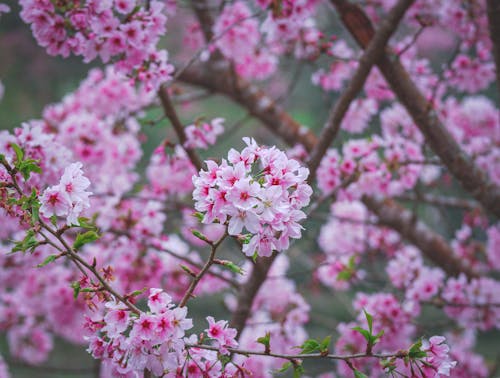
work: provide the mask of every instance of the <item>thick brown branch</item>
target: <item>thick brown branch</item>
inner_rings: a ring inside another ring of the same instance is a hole
[[[357,69],[349,84],[331,110],[322,131],[318,142],[312,152],[308,164],[310,171],[309,182],[313,181],[318,167],[322,158],[340,130],[341,123],[348,110],[351,103],[363,87],[372,67],[384,52],[385,47],[392,34],[393,34],[406,11],[410,7],[414,0],[400,0],[384,20],[374,36],[369,43],[365,52],[361,58]]]
[[[170,97],[166,88],[162,86],[158,93],[165,115],[170,121],[179,139],[179,142],[184,149],[188,155],[191,161],[198,171],[202,169],[202,162],[197,153],[193,149],[185,147],[185,144],[187,140],[183,125],[182,124],[178,117],[174,107],[170,99]]]
[[[487,12],[488,16],[490,39],[491,37],[494,58],[496,67],[496,71],[497,85],[500,92],[500,0],[487,0]]]
[[[270,131],[279,136],[287,143],[292,146],[298,143],[302,144],[309,152],[316,143],[316,136],[308,129],[298,123],[286,112],[275,101],[256,86],[236,75],[231,74],[228,63],[220,61],[210,65],[194,65],[188,68],[180,75],[179,79],[183,82],[203,87],[215,92],[222,94],[230,98],[247,109],[250,114],[260,120]]]
[[[259,257],[254,265],[248,280],[240,289],[237,296],[237,308],[233,312],[230,326],[234,328],[238,331],[238,339],[241,335],[241,332],[245,326],[251,310],[254,299],[267,276],[272,264],[277,256],[277,252],[275,252],[269,257]]]
[[[391,228],[395,230],[405,239],[420,249],[425,256],[449,274],[456,276],[463,272],[470,278],[479,275],[468,266],[464,265],[458,257],[454,255],[453,251],[445,239],[426,226],[424,223],[415,219],[413,213],[399,205],[395,201],[388,199],[380,199],[367,196],[363,196],[363,202],[371,212],[377,215],[380,224]]]
[[[432,106],[420,91],[400,62],[386,50],[386,51],[377,62],[378,67],[400,101],[406,108],[415,123],[425,137],[430,147],[441,159],[456,179],[462,184],[463,188],[472,194],[487,210],[500,217],[500,188],[490,181],[489,177],[465,154],[444,126]],[[360,26],[359,20],[370,22],[368,18],[360,7],[348,3],[344,0],[331,0],[338,10],[347,28],[363,48],[367,47],[371,38],[368,38],[367,25]]]

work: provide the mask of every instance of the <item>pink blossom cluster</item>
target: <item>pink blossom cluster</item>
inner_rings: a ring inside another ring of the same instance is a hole
[[[432,268],[424,266],[422,257],[417,249],[411,246],[405,246],[397,252],[395,256],[387,265],[386,270],[393,285],[397,288],[405,290],[406,300],[420,302],[427,301],[436,296],[443,286],[445,277],[444,272],[439,268]]]
[[[500,224],[496,224],[487,229],[488,242],[487,240],[486,250],[488,261],[491,267],[495,269],[500,270],[500,248],[498,247],[500,244]]]
[[[221,51],[223,55],[235,62],[237,72],[244,77],[259,79],[264,79],[271,75],[277,69],[277,58],[265,48],[259,46],[261,38],[258,21],[252,15],[250,8],[243,1],[238,1],[232,4],[227,4],[216,21],[213,27],[213,32],[216,37],[214,44]]]
[[[212,316],[208,316],[207,319],[209,326],[205,331],[208,337],[213,340],[220,353],[226,355],[230,354],[227,348],[234,348],[238,347],[238,343],[235,338],[236,338],[237,332],[235,329],[228,327],[228,322],[224,320],[216,321]]]
[[[454,332],[446,334],[446,338],[451,346],[449,354],[452,361],[457,361],[457,368],[452,370],[452,377],[457,378],[468,378],[472,376],[480,378],[485,378],[489,376],[489,371],[486,362],[482,356],[474,352],[474,347],[476,343],[477,336],[475,331],[466,329],[461,332]]]
[[[500,328],[500,307],[497,293],[500,288],[500,282],[491,278],[486,277],[476,278],[469,281],[463,274],[456,278],[449,278],[445,284],[441,294],[442,298],[448,306],[445,307],[445,313],[460,324],[473,329],[486,330],[494,328]]]
[[[366,325],[364,310],[373,316],[373,329],[374,335],[384,329],[384,335],[376,347],[380,350],[394,350],[410,344],[416,329],[414,324],[412,324],[412,320],[417,314],[412,305],[406,302],[401,303],[394,294],[381,292],[372,294],[357,293],[352,307],[358,312],[357,322],[365,327]]]
[[[448,98],[443,107],[443,115],[449,130],[466,152],[474,158],[478,166],[488,173],[490,178],[496,183],[500,183],[500,170],[497,168],[500,161],[500,153],[498,147],[500,144],[500,120],[498,116],[498,109],[491,100],[483,96],[468,96],[461,101],[452,97]]]
[[[332,43],[328,51],[329,55],[333,57],[334,61],[330,65],[326,71],[323,67],[312,74],[312,83],[320,87],[325,91],[340,91],[344,86],[346,82],[350,78],[357,66],[357,62],[355,60],[355,54],[352,48],[350,48],[344,40],[337,40]]]
[[[323,158],[318,169],[318,187],[325,195],[338,190],[338,199],[347,199],[351,200],[358,199],[365,194],[371,194],[392,196],[401,194],[405,191],[413,188],[420,179],[426,183],[438,177],[439,170],[426,167],[423,153],[420,145],[410,140],[399,137],[392,137],[382,138],[375,136],[369,139],[351,140],[343,145],[342,156],[336,149],[329,149]],[[341,187],[345,183],[350,183],[346,188]]]
[[[450,376],[450,370],[454,368],[457,364],[457,362],[450,359],[450,348],[445,342],[445,337],[441,336],[433,336],[428,341],[424,340],[422,344],[422,350],[427,354],[423,361],[421,368],[425,376],[431,377]]]
[[[97,195],[119,196],[130,190],[138,179],[138,175],[133,171],[142,154],[140,142],[140,125],[136,117],[141,109],[152,102],[152,94],[148,94],[142,89],[137,89],[120,79],[119,75],[114,72],[109,66],[105,71],[97,69],[92,70],[76,91],[67,95],[61,102],[47,106],[44,110],[43,128],[49,135],[54,134],[55,140],[72,151],[75,160],[81,161],[84,166],[86,174],[92,183],[93,192]]]
[[[364,310],[373,316],[373,335],[377,334],[383,330],[383,334],[379,340],[373,347],[374,353],[405,349],[412,344],[416,328],[412,323],[414,316],[412,308],[400,303],[393,294],[385,293],[378,293],[370,295],[358,292],[352,305],[358,314],[356,322],[341,323],[336,327],[340,335],[335,344],[335,352],[341,354],[364,353],[366,350],[367,342],[361,333],[354,329],[357,325],[367,330],[368,327]],[[351,361],[359,371],[370,371],[372,377],[384,377],[383,369],[378,362],[368,358],[362,358]],[[337,368],[339,375],[343,377],[353,377],[352,370],[346,363],[340,362]]]
[[[191,193],[193,189],[193,184],[191,178],[196,172],[196,170],[185,151],[182,147],[176,146],[171,153],[168,153],[168,147],[161,145],[154,150],[148,166],[146,170],[146,174],[149,181],[148,187],[146,191],[161,199],[168,197],[184,196]],[[168,176],[168,180],[164,179]]]
[[[245,228],[252,235],[250,240],[243,245],[243,252],[248,255],[270,256],[273,250],[281,251],[288,248],[290,238],[300,238],[302,228],[298,222],[306,217],[300,209],[308,204],[312,190],[306,181],[309,169],[301,167],[297,161],[287,158],[286,154],[275,147],[261,147],[252,139],[244,138],[247,147],[240,152],[231,149],[228,154],[228,160],[223,160],[220,165],[212,161],[206,161],[208,171],[201,170],[199,176],[192,177],[195,188],[193,195],[196,210],[204,213],[203,223],[208,224],[216,221],[223,224],[227,222],[229,235],[240,235]]]
[[[379,340],[373,347],[374,351],[378,352],[407,349],[412,343],[416,329],[412,321],[419,313],[408,303],[400,304],[394,295],[383,293],[368,295],[359,293],[353,304],[359,315],[356,323],[340,323],[338,329],[340,336],[335,345],[336,353],[361,353],[365,352],[367,340],[353,327],[358,324],[363,328],[367,328],[365,311],[373,317],[373,329],[372,334],[377,334],[381,331],[384,331]],[[427,340],[423,340],[419,350],[425,353],[425,357],[418,357],[408,361],[399,359],[395,360],[395,371],[402,375],[412,376],[412,372],[418,370],[425,377],[433,377],[450,376],[450,372],[458,363],[452,359],[449,346],[445,342],[445,336],[434,336]],[[361,371],[371,371],[370,377],[380,377],[385,376],[382,366],[372,359],[362,358],[351,361],[353,366]],[[351,367],[342,361],[337,368],[341,376],[353,376]]]
[[[282,55],[289,53],[294,55],[298,59],[314,59],[318,57],[323,47],[322,42],[323,34],[318,30],[314,16],[318,2],[315,0],[287,0],[277,4],[267,0],[256,0],[260,7],[268,9],[267,17],[263,23],[261,28],[264,35],[266,44],[270,46],[271,50],[276,53]]]
[[[399,246],[400,239],[395,232],[372,224],[374,219],[368,212],[364,204],[359,201],[337,201],[331,205],[329,218],[322,226],[317,241],[319,246],[324,254],[324,259],[316,270],[317,277],[323,285],[339,290],[347,290],[353,283],[362,282],[367,273],[358,267],[361,262],[361,257],[371,250],[381,250],[391,256]]]
[[[132,314],[129,309],[112,301],[106,303],[106,312],[97,330],[98,334],[88,337],[89,346],[88,351],[94,358],[103,360],[112,366],[113,376],[121,376],[133,373],[140,373],[147,369],[157,376],[161,376],[166,372],[175,372],[180,363],[184,349],[184,341],[185,331],[191,329],[193,325],[192,320],[187,317],[187,307],[175,307],[170,296],[160,289],[150,289],[148,300],[148,313]]]
[[[196,124],[188,125],[185,129],[185,133],[187,139],[184,146],[188,148],[198,148],[205,149],[209,146],[214,145],[218,136],[222,134],[224,130],[223,124],[224,120],[223,118],[216,118],[209,122],[206,122],[202,120],[194,123]]]
[[[462,54],[456,57],[450,69],[446,71],[446,77],[449,84],[457,88],[459,91],[471,93],[476,93],[488,87],[495,78],[495,66],[492,62],[485,60],[474,59],[467,55]]]
[[[173,68],[167,61],[168,57],[166,50],[157,51],[156,46],[160,38],[166,31],[165,3],[155,0],[146,2],[133,0],[76,2],[69,4],[48,1],[23,0],[19,2],[22,7],[21,16],[24,21],[29,24],[37,41],[49,54],[67,57],[71,54],[82,56],[87,63],[99,56],[105,64],[114,59],[116,68],[121,72],[138,80],[149,90],[157,88],[161,83],[170,79]]]
[[[0,131],[0,154],[4,155],[8,163],[12,166],[16,158],[15,152],[13,148],[13,144],[18,145],[24,152],[25,159],[31,159],[35,160],[42,170],[42,174],[32,174],[28,180],[20,179],[18,181],[27,194],[33,189],[40,191],[50,182],[60,179],[64,169],[72,162],[71,152],[68,148],[58,141],[55,135],[45,132],[42,122],[36,121],[32,121],[28,123],[23,123],[22,127],[17,128],[11,133],[5,130]],[[0,180],[6,182],[11,182],[11,179],[2,165],[0,165]],[[4,227],[8,227],[9,222],[7,222]]]
[[[39,246],[32,254],[9,254],[11,246],[1,244],[0,249],[0,268],[2,272],[0,280],[0,331],[5,332],[11,356],[34,365],[42,364],[48,357],[54,345],[54,336],[61,337],[70,342],[80,345],[83,341],[81,328],[86,306],[82,297],[75,300],[70,283],[77,277],[71,266],[60,264],[50,264],[42,268],[35,268],[55,251],[49,246]]]
[[[65,217],[67,225],[79,224],[78,218],[81,213],[90,207],[89,197],[92,193],[85,190],[90,186],[90,181],[83,175],[82,164],[78,162],[70,165],[66,168],[60,180],[59,184],[45,189],[40,199],[41,202],[40,213],[48,218],[54,216],[61,217]]]

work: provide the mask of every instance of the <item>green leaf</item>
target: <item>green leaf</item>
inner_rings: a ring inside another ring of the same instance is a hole
[[[212,243],[204,234],[199,231],[195,229],[191,229],[191,233],[196,237],[201,240],[206,242],[206,243],[210,244]]]
[[[372,334],[373,318],[371,314],[369,314],[364,308],[363,311],[365,315],[368,324],[368,328],[369,330],[371,336]]]
[[[358,326],[354,327],[352,329],[359,332],[359,333],[363,335],[367,342],[370,343],[372,336],[369,331]]]
[[[269,353],[270,349],[270,332],[266,332],[265,336],[257,338],[257,342],[265,346],[265,349],[266,353]]]
[[[24,156],[24,152],[22,148],[18,145],[14,143],[11,143],[11,147],[12,147],[16,155],[16,166],[21,162],[23,161]]]
[[[308,339],[300,346],[301,350],[300,354],[308,354],[316,352],[320,350],[320,344],[317,340],[313,339]]]
[[[38,241],[35,237],[35,232],[32,230],[28,230],[24,239],[21,241],[16,242],[13,248],[12,247],[12,252],[16,252],[20,251],[25,252],[30,249],[32,253],[34,249],[39,243]]]
[[[29,179],[32,172],[38,173],[42,173],[41,169],[38,165],[36,160],[31,159],[24,161],[23,161],[18,164],[18,168],[26,182]]]
[[[142,294],[149,289],[145,288],[142,288],[144,289],[136,290],[134,291],[129,294],[128,296],[132,297],[141,295]]]
[[[74,299],[77,299],[78,296],[81,288],[80,286],[80,282],[79,281],[75,281],[71,283],[71,287],[73,288],[74,294],[73,292]]]
[[[84,217],[79,217],[78,220],[79,226],[82,228],[93,230],[96,230],[97,228],[95,224],[95,220],[93,218],[92,220],[88,218]]]
[[[43,267],[56,260],[58,256],[54,254],[52,255],[47,256],[45,260],[41,263],[37,265],[38,268]]]
[[[411,346],[408,352],[408,355],[410,359],[419,359],[423,358],[427,356],[427,353],[421,349],[422,347],[422,341],[420,338],[418,341]]]
[[[302,364],[303,363],[297,362],[294,365],[294,369],[293,378],[299,378],[303,375],[305,371]]]
[[[353,276],[352,271],[348,270],[350,269],[346,269],[341,271],[337,274],[337,280],[340,281],[349,281],[352,277]]]
[[[331,340],[331,336],[328,336],[320,343],[319,348],[320,352],[323,353],[328,353],[329,347]]]
[[[287,371],[289,368],[293,366],[292,362],[288,361],[289,362],[284,363],[280,369],[278,371],[279,373],[283,373]]]
[[[204,218],[204,214],[200,212],[194,212],[192,215],[196,218],[197,218],[199,222],[202,222]]]
[[[234,263],[230,261],[226,260],[219,260],[219,264],[235,273],[244,275],[244,271],[241,267]]]
[[[355,368],[354,373],[355,378],[369,378],[365,374],[361,372],[356,369]]]
[[[72,247],[76,250],[80,249],[84,245],[92,242],[99,239],[100,236],[94,231],[88,231],[82,234],[78,234]]]

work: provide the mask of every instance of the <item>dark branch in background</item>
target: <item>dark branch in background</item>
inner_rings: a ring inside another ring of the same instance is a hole
[[[427,100],[412,80],[400,62],[386,50],[378,60],[377,65],[385,78],[400,101],[405,107],[415,123],[425,137],[427,142],[432,149],[441,159],[456,179],[460,182],[464,189],[472,194],[487,210],[500,217],[500,188],[490,181],[489,177],[467,156],[443,125],[432,106]],[[361,47],[366,48],[373,37],[374,33],[370,20],[361,8],[344,0],[330,0],[339,12],[345,25]]]
[[[395,230],[405,239],[419,248],[426,257],[449,274],[455,276],[464,273],[470,278],[478,276],[477,272],[473,271],[469,266],[464,265],[460,259],[454,255],[453,251],[445,239],[432,230],[422,222],[415,219],[414,214],[390,199],[380,199],[368,196],[364,196],[362,200],[369,210],[378,216],[380,224],[391,228]]]
[[[213,64],[193,65],[185,70],[178,79],[186,83],[203,87],[215,92],[225,95],[245,108],[253,116],[260,120],[270,131],[279,136],[288,144],[293,146],[298,143],[302,144],[309,151],[313,148],[316,142],[316,137],[310,130],[296,122],[288,113],[263,91],[255,85],[240,77],[231,73],[228,63],[219,61]]]
[[[490,37],[492,42],[493,54],[495,62],[496,70],[496,76],[498,89],[500,92],[500,0],[487,0],[487,12],[488,16],[489,28]]]
[[[418,202],[438,206],[457,208],[470,211],[477,210],[483,211],[479,204],[474,201],[462,198],[457,198],[445,196],[438,196],[431,194],[417,194],[419,195],[408,193],[410,194],[404,194],[398,197],[399,200],[404,201]]]
[[[204,36],[205,41],[210,41],[213,37],[212,27],[213,25],[213,18],[207,6],[207,2],[204,0],[192,0],[192,6],[191,6],[194,11],[199,22]]]
[[[319,137],[319,141],[314,148],[311,153],[308,165],[310,169],[310,173],[309,182],[313,182],[315,178],[316,172],[322,158],[340,130],[341,123],[351,104],[363,87],[372,67],[384,52],[385,47],[388,41],[397,28],[399,22],[403,17],[406,11],[415,0],[400,0],[389,13],[372,39],[360,60],[357,70],[339,99],[331,109],[327,120]]]
[[[253,266],[252,271],[247,281],[241,287],[237,295],[237,309],[233,312],[230,326],[236,329],[238,333],[237,338],[241,337],[241,332],[245,327],[247,319],[249,318],[254,299],[263,283],[266,279],[269,271],[278,254],[276,251],[269,257],[259,257]]]
[[[170,99],[170,97],[166,88],[162,86],[158,93],[165,115],[170,121],[179,139],[179,143],[184,149],[188,155],[191,161],[198,171],[202,169],[202,161],[194,150],[190,148],[184,147],[187,140],[184,130],[184,128],[178,117],[174,107]]]

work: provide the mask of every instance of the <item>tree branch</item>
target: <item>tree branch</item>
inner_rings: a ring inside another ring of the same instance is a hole
[[[241,332],[244,328],[252,307],[254,299],[263,283],[264,282],[271,267],[278,254],[275,250],[270,257],[259,257],[254,265],[247,282],[241,286],[237,296],[237,307],[233,312],[230,324],[231,327],[236,329],[238,333],[237,337],[241,337]]]
[[[385,47],[391,36],[395,31],[406,11],[415,0],[399,0],[399,1],[384,20],[374,36],[369,43],[367,48],[360,60],[359,65],[356,71],[342,95],[331,109],[327,120],[319,137],[319,141],[312,150],[308,164],[310,171],[309,182],[313,181],[318,167],[327,150],[338,133],[343,119],[348,110],[351,103],[362,89],[369,74],[372,67],[384,52]]]
[[[183,125],[182,124],[178,117],[174,107],[170,99],[167,88],[161,86],[158,93],[165,115],[170,121],[177,135],[179,140],[179,144],[183,147],[189,157],[191,161],[198,171],[202,169],[202,162],[196,151],[190,148],[184,147],[187,140]]]
[[[412,80],[406,70],[399,61],[392,58],[387,49],[378,60],[377,65],[394,92],[405,107],[415,123],[425,137],[432,150],[438,155],[453,175],[462,185],[465,190],[469,192],[488,210],[500,218],[500,188],[490,181],[489,177],[466,155],[441,122],[433,108]],[[330,0],[341,15],[342,20],[361,47],[366,48],[373,37],[374,33],[372,23],[361,8],[344,0]]]
[[[180,76],[179,79],[184,82],[190,84],[203,87],[215,92],[225,95],[245,108],[253,116],[260,120],[264,126],[272,132],[280,137],[288,144],[293,146],[298,143],[302,144],[308,151],[312,150],[317,140],[316,136],[307,128],[299,124],[270,97],[255,85],[237,75],[231,74],[228,62],[222,61],[218,61],[211,64],[197,65],[193,65],[185,70]]]
[[[423,222],[417,220],[411,212],[390,199],[382,199],[366,196],[364,196],[362,200],[369,210],[378,216],[379,223],[395,230],[405,239],[420,249],[423,254],[450,275],[456,276],[463,272],[470,278],[475,277],[479,274],[467,266],[457,257],[445,239],[426,226]]]
[[[490,38],[492,42],[492,46],[496,69],[496,76],[498,89],[500,92],[500,0],[487,0],[487,9],[489,28]]]

